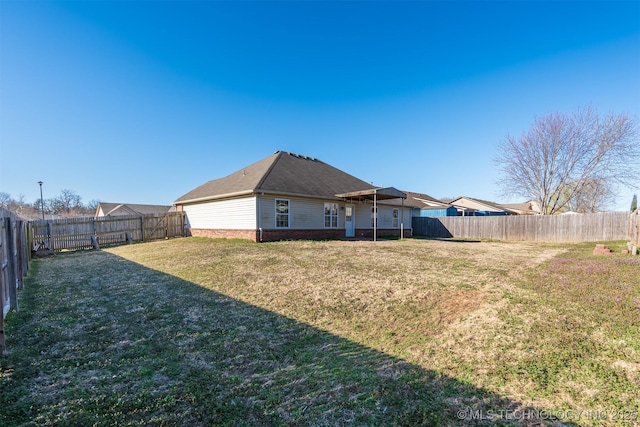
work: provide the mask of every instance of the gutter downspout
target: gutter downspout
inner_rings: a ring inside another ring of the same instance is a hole
[[[404,199],[402,199],[401,219],[401,229],[400,240],[404,239],[403,238],[404,230]]]
[[[265,193],[262,193],[256,196],[257,210],[257,227],[259,231],[259,242],[263,242],[263,230],[260,223],[261,219],[260,211],[261,201],[260,196],[264,194]]]

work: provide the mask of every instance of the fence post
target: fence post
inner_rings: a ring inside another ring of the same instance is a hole
[[[94,249],[99,250],[100,250],[100,245],[99,247],[98,239],[96,235],[92,235],[94,236],[91,236],[92,246],[93,244]]]
[[[10,217],[5,217],[6,242],[7,246],[8,278],[9,289],[10,309],[16,310],[18,309],[17,294],[17,289],[15,257],[15,245],[13,229],[13,225]]]
[[[50,221],[46,223],[47,228],[47,232],[48,242],[47,248],[53,251],[54,250],[53,246],[52,233],[52,224]]]
[[[140,223],[141,237],[141,241],[144,241],[145,237],[144,234],[144,218],[141,214],[140,219]]]
[[[15,251],[16,262],[17,276],[17,289],[23,289],[23,278],[26,274],[26,266],[24,246],[24,223],[21,219],[14,222],[15,230],[15,240],[16,244]]]
[[[640,209],[636,209],[635,211],[630,214],[629,221],[629,236],[631,244],[631,251],[635,256],[640,246]]]

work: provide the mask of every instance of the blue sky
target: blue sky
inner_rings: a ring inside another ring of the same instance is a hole
[[[420,2],[344,1],[223,2],[213,1],[96,1],[62,2],[1,0],[0,13],[0,190],[30,202],[38,200],[41,179],[45,198],[58,196],[63,189],[73,190],[85,201],[168,204],[202,183],[231,173],[280,150],[316,157],[367,182],[442,197],[468,196],[500,202],[520,201],[500,197],[499,174],[493,162],[498,144],[507,134],[518,135],[529,128],[535,116],[557,111],[572,112],[589,104],[602,113],[623,112],[640,117],[640,1],[610,1],[424,1]],[[635,190],[623,189],[613,209],[627,210]]]

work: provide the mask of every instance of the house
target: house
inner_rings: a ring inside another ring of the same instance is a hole
[[[502,205],[492,202],[463,196],[448,202],[457,209],[460,215],[465,216],[485,216],[508,215],[513,215],[518,214],[516,210],[508,208]]]
[[[504,204],[500,204],[505,208],[509,209],[519,215],[534,215],[541,214],[540,206],[538,202],[534,200],[530,200],[525,202],[520,203]]]
[[[157,215],[163,215],[168,212],[175,211],[175,207],[168,205],[156,205],[134,204],[112,203],[106,203],[100,202],[97,207],[95,217],[116,216],[121,216],[125,215],[130,216],[148,215],[152,214]]]
[[[418,217],[434,217],[453,216],[457,216],[458,212],[456,208],[450,204],[436,199],[426,194],[404,191],[407,196],[407,205],[412,205],[416,206],[411,216]]]
[[[406,236],[411,234],[411,207],[403,205],[406,194],[392,187],[383,188],[374,186],[315,158],[282,151],[278,151],[273,154],[225,177],[209,181],[178,198],[174,203],[177,210],[185,212],[188,233],[193,236],[241,238],[257,241],[271,241],[287,239],[333,239],[355,237],[377,238],[377,236]]]

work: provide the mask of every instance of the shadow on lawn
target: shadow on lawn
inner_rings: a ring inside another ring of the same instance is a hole
[[[105,252],[90,252],[63,255],[37,262],[23,292],[20,311],[8,316],[8,355],[0,359],[0,423],[4,425],[176,425],[201,426],[235,425],[493,425],[497,424],[538,425],[540,414],[546,425],[554,425],[549,413],[541,412],[491,392],[423,368],[267,310],[253,306]]]

